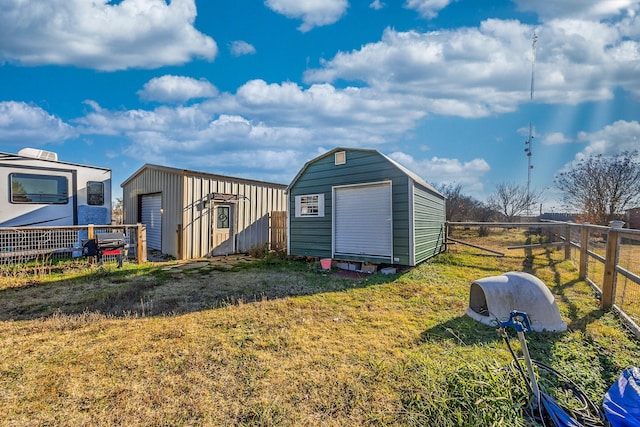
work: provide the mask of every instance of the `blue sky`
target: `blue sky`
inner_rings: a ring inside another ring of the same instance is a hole
[[[594,154],[610,155],[640,147],[640,0],[361,0],[234,0],[230,2],[190,0],[49,0],[45,2],[0,1],[0,151],[14,153],[27,146],[57,152],[60,160],[112,168],[115,197],[121,194],[120,184],[144,163],[149,163],[288,184],[305,162],[337,146],[377,149],[403,164],[434,185],[460,183],[464,193],[484,201],[500,182],[527,185],[527,157],[524,150],[530,122],[534,130],[531,187],[544,191],[543,210],[560,210],[557,191],[553,187],[553,176],[582,157]],[[530,97],[534,30],[536,35],[534,98]]]

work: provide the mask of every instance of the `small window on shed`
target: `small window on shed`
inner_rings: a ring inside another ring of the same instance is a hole
[[[295,207],[296,217],[324,217],[324,194],[315,194],[313,195],[303,195],[295,197]]]
[[[335,152],[335,165],[341,165],[346,163],[346,153],[345,151]]]

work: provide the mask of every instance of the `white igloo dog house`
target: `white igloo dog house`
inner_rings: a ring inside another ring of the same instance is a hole
[[[483,278],[475,281],[470,285],[469,306],[466,312],[468,316],[484,324],[491,326],[499,326],[499,322],[508,320],[511,311],[516,310],[526,312],[529,318],[532,330],[539,332],[544,331],[565,331],[567,327],[561,317],[553,295],[545,284],[537,277],[528,273],[520,272],[509,272],[502,275]]]

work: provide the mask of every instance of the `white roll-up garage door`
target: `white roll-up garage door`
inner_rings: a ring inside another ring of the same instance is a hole
[[[146,232],[147,248],[150,249],[162,250],[161,243],[161,215],[162,199],[161,194],[155,194],[151,195],[144,195],[141,199],[141,217],[142,223],[146,225]]]
[[[335,254],[367,256],[392,258],[392,198],[391,183],[380,183],[380,184],[340,187],[335,188],[334,197],[334,232]]]

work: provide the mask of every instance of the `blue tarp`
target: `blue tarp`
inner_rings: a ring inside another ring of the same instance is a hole
[[[640,426],[640,369],[636,367],[629,367],[622,372],[618,379],[609,389],[605,395],[603,405],[606,417],[612,427],[635,427]]]

